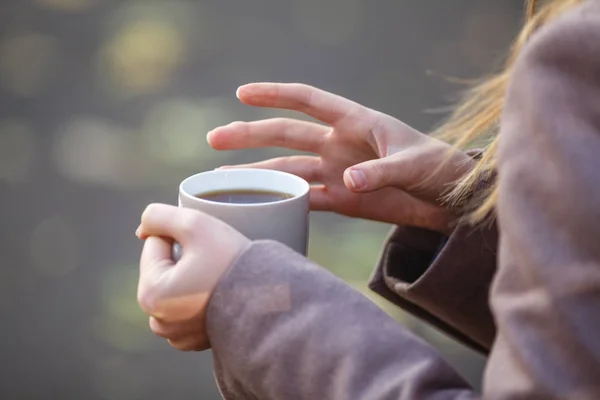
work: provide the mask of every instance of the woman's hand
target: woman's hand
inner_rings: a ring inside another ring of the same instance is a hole
[[[288,156],[240,166],[244,167],[274,169],[296,174],[313,184],[311,191],[311,210],[331,211],[345,215],[397,224],[421,227],[446,233],[451,230],[452,215],[439,202],[440,197],[472,166],[472,158],[461,152],[452,150],[450,145],[421,133],[392,117],[375,111],[336,95],[302,84],[257,83],[242,86],[236,94],[242,102],[249,105],[301,111],[327,125],[297,120],[280,118],[250,122],[237,122],[215,129],[208,134],[208,140],[212,147],[219,150],[268,147],[282,147],[312,153],[316,156]],[[445,160],[449,160],[441,170],[437,170]]]
[[[212,217],[195,210],[159,204],[154,204],[147,207],[142,216],[141,224],[135,234],[145,242],[140,263],[140,274],[138,290],[138,301],[141,307],[150,317],[150,326],[153,332],[159,336],[166,338],[173,347],[185,351],[209,349],[210,345],[205,328],[205,318],[210,297],[220,278],[233,262],[251,244],[247,238],[226,224]],[[182,258],[175,264],[171,257],[173,241],[180,243],[185,251]]]

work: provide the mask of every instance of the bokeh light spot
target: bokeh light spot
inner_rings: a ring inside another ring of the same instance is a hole
[[[114,184],[125,177],[121,174],[121,160],[126,149],[126,142],[130,135],[127,130],[109,121],[91,117],[77,117],[68,123],[62,131],[56,136],[53,151],[54,161],[59,171],[66,177],[79,182],[109,184]]]
[[[35,96],[41,91],[45,83],[49,81],[48,76],[57,66],[59,58],[57,40],[50,36],[37,33],[28,33],[11,37],[4,40],[0,46],[0,83],[4,89],[16,95],[27,97]]]
[[[124,265],[122,266],[108,268],[101,288],[102,296],[102,305],[105,313],[122,322],[146,329],[147,327],[147,317],[140,308],[136,299],[139,270],[138,266],[134,265]]]
[[[294,0],[293,4],[294,16],[295,21],[300,30],[309,38],[318,43],[326,45],[339,45],[347,41],[360,32],[362,27],[364,8],[362,0]]]
[[[135,354],[143,353],[154,347],[154,338],[146,324],[146,329],[126,323],[112,316],[104,316],[94,319],[92,329],[95,337],[104,343],[121,352]],[[135,300],[135,294],[131,297]]]
[[[148,328],[148,318],[139,307],[137,300],[138,267],[134,265],[125,265],[107,268],[101,287],[102,314],[93,320],[92,327],[94,336],[117,350],[127,353],[140,353],[152,348],[155,339]]]
[[[124,91],[128,93],[141,94],[155,91],[165,86],[168,82],[173,72],[184,61],[185,47],[183,38],[176,25],[167,20],[153,19],[132,21],[120,29],[105,45],[100,54],[99,63],[99,71],[106,75],[108,81],[116,91]]]
[[[36,138],[30,126],[25,121],[13,120],[4,120],[0,122],[0,181],[15,182],[22,182],[26,181],[33,170],[36,157]]]
[[[167,100],[156,105],[148,114],[144,122],[142,130],[143,134],[143,143],[149,155],[163,163],[174,166],[199,165],[200,162],[207,164],[208,158],[218,158],[218,153],[211,150],[206,141],[206,134],[217,126],[232,121],[235,114],[228,109],[227,101],[214,100],[196,101],[183,98]]]
[[[42,274],[50,276],[58,276],[66,274],[73,271],[78,268],[80,260],[81,251],[80,246],[79,237],[74,226],[60,216],[53,216],[41,222],[33,232],[30,243],[30,254],[33,267]]]

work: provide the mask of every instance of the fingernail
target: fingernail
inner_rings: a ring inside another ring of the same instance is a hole
[[[362,189],[366,187],[367,181],[366,183],[366,178],[363,172],[359,170],[356,170],[352,169],[348,171],[348,177],[353,188],[356,189]]]
[[[240,96],[240,94],[241,86],[237,88],[236,91],[236,96],[239,100]]]
[[[209,131],[206,136],[206,139],[209,144],[210,144],[211,140],[211,137],[213,133],[213,131]]]
[[[140,226],[136,229],[135,233],[136,237],[140,238],[141,230],[141,226]]]

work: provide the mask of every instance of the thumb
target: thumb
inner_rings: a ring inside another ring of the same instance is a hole
[[[136,233],[140,238],[152,236],[167,238],[180,243],[184,247],[191,245],[203,239],[209,227],[215,229],[216,220],[212,217],[193,209],[185,208],[162,204],[150,204],[143,213],[141,219],[141,224]]]
[[[155,281],[165,272],[169,270],[174,264],[171,255],[172,242],[159,237],[151,236],[145,240],[140,260],[140,278]]]
[[[173,262],[170,257],[171,243],[163,238],[151,236],[145,240],[140,262],[140,270],[137,294],[138,302],[144,312],[150,315],[156,315],[158,303],[162,297],[165,289],[164,286],[158,283],[163,282],[162,276],[173,267]]]
[[[343,177],[345,185],[350,191],[363,193],[374,191],[386,187],[396,187],[401,189],[407,186],[411,182],[407,182],[413,174],[405,158],[400,152],[391,156],[368,161],[353,166],[345,170]]]

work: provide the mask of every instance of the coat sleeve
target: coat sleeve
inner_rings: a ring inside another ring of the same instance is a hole
[[[239,258],[219,284],[210,301],[207,319],[207,329],[212,348],[217,382],[225,399],[300,400],[392,399],[396,400],[431,399],[469,399],[474,396],[467,384],[441,357],[433,348],[402,327],[364,296],[327,271],[277,242],[257,241]]]
[[[564,15],[534,36],[520,57],[511,82],[503,121],[498,177],[500,192],[498,215],[500,237],[498,266],[491,287],[491,307],[497,329],[486,370],[482,396],[475,393],[435,350],[403,328],[365,298],[330,273],[276,242],[255,242],[234,264],[219,284],[209,303],[206,328],[212,344],[216,377],[225,399],[295,400],[322,399],[448,400],[481,398],[488,399],[600,399],[600,259],[600,182],[597,177],[600,166],[600,2],[592,1]],[[471,279],[469,270],[462,279]]]
[[[495,337],[495,327],[489,304],[489,290],[496,268],[497,229],[495,222],[489,226],[473,227],[467,224],[460,224],[448,239],[437,233],[424,230],[419,228],[399,227],[394,228],[385,244],[381,258],[372,276],[369,284],[370,288],[396,305],[434,326],[464,344],[482,353],[487,354]]]

